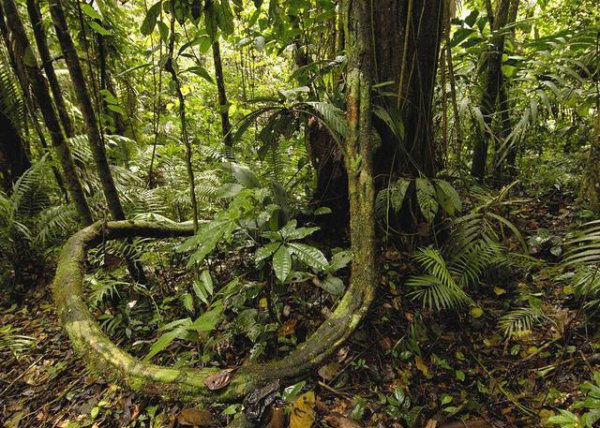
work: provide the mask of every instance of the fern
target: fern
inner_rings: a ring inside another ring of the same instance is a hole
[[[577,296],[589,300],[586,304],[587,307],[599,306],[600,290],[600,220],[596,220],[582,225],[580,229],[571,235],[566,242],[567,249],[560,266],[565,269],[575,269],[571,282]]]
[[[600,220],[596,220],[582,225],[581,229],[567,240],[566,244],[568,248],[565,252],[562,263],[564,267],[585,266],[589,266],[600,263]]]
[[[19,90],[16,80],[9,64],[7,55],[4,49],[0,49],[0,111],[14,124],[17,129],[21,129],[26,121],[26,116],[23,99]]]
[[[547,319],[543,312],[539,303],[531,302],[529,306],[517,308],[507,313],[501,317],[498,323],[498,327],[504,334],[508,338],[512,337],[514,334],[523,333],[527,331],[531,331],[534,326],[542,323]]]
[[[94,275],[87,278],[86,279],[91,289],[89,300],[90,307],[97,307],[107,299],[111,298],[120,297],[119,288],[128,285],[127,283],[109,278],[105,277],[101,277],[98,275]]]
[[[17,358],[35,343],[35,339],[31,337],[19,334],[18,335],[18,330],[14,328],[9,324],[4,326],[0,327],[0,349],[8,349],[16,359]]]
[[[410,278],[407,282],[407,286],[416,288],[408,294],[414,300],[421,300],[423,307],[430,309],[440,310],[451,309],[457,309],[466,305],[473,303],[472,299],[468,296],[461,286],[456,283],[452,274],[446,263],[444,258],[438,250],[429,248],[425,248],[418,251],[414,258],[421,266],[425,274]]]

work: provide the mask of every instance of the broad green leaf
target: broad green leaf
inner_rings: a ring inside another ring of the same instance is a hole
[[[271,242],[257,249],[255,256],[255,263],[257,264],[269,257],[277,251],[282,244],[278,242]]]
[[[331,214],[332,212],[331,208],[323,206],[316,209],[313,214],[316,216],[325,215]]]
[[[111,31],[110,31],[95,21],[91,21],[89,24],[92,29],[99,34],[103,36],[108,36],[112,34]]]
[[[187,293],[184,293],[181,298],[182,299],[182,303],[185,309],[189,312],[193,312],[194,310],[193,298],[191,294]]]
[[[208,295],[212,295],[214,292],[214,286],[212,277],[208,269],[204,269],[200,275],[200,280],[202,283]]]
[[[101,14],[89,4],[85,3],[84,2],[81,6],[81,10],[88,16],[93,19],[102,20],[103,18]]]
[[[436,188],[438,201],[442,208],[450,215],[454,215],[458,211],[462,211],[462,205],[460,197],[456,191],[451,184],[444,180],[436,179],[434,182]]]
[[[217,24],[224,34],[229,35],[233,33],[234,29],[234,16],[229,3],[229,0],[221,0],[220,5],[217,9],[216,13],[217,15]]]
[[[157,22],[157,19],[160,14],[162,6],[162,0],[151,6],[148,11],[140,28],[140,32],[144,35],[149,35],[152,33]]]
[[[188,335],[188,328],[191,324],[191,320],[188,318],[175,321],[163,327],[164,330],[170,328],[168,332],[163,333],[151,347],[149,353],[144,357],[144,361],[148,361],[154,356],[160,352],[164,351],[175,339],[185,339]]]
[[[316,270],[323,270],[328,266],[328,262],[326,258],[322,252],[316,248],[305,244],[295,243],[290,243],[288,246],[290,251],[303,263],[308,266]]]
[[[344,293],[345,287],[344,282],[338,277],[332,275],[328,275],[324,280],[317,282],[318,286],[322,288],[329,293],[335,296],[340,296]]]
[[[417,198],[421,212],[428,223],[431,223],[434,219],[438,211],[438,203],[436,199],[436,192],[434,187],[430,180],[425,178],[418,178],[416,181]]]
[[[222,321],[222,316],[223,308],[222,304],[218,305],[213,309],[204,313],[197,319],[194,322],[189,328],[190,330],[194,330],[202,333],[207,334],[214,330],[218,324]]]
[[[319,227],[302,227],[292,231],[288,236],[288,239],[296,240],[300,240],[312,234],[320,229]]]
[[[277,278],[283,283],[291,271],[291,265],[292,265],[290,252],[286,246],[282,245],[275,253],[273,257],[273,269]]]
[[[389,189],[389,195],[390,203],[395,213],[399,213],[401,209],[405,199],[407,191],[411,181],[406,179],[400,179]]]
[[[352,255],[351,251],[347,250],[343,250],[336,253],[332,256],[328,269],[329,271],[334,272],[341,269],[346,267],[350,263],[352,259]]]
[[[260,183],[258,179],[250,169],[244,166],[234,163],[224,163],[224,168],[231,173],[240,184],[247,188],[255,188],[260,186]]]
[[[204,79],[210,83],[214,83],[213,79],[205,68],[201,66],[195,66],[191,67],[184,71],[190,72]]]
[[[122,115],[126,115],[126,111],[120,106],[115,104],[108,104],[106,105],[107,109]]]

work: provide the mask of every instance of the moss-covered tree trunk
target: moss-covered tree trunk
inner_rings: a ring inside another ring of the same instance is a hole
[[[60,122],[54,109],[48,89],[28,39],[14,0],[2,0],[3,11],[0,9],[0,18],[6,17],[6,22],[14,48],[15,60],[19,62],[18,66],[26,71],[27,81],[31,87],[34,98],[37,102],[50,135],[55,153],[62,168],[65,183],[70,196],[77,209],[78,213],[83,224],[90,224],[94,221],[82,187],[76,172],[71,152],[61,128]]]

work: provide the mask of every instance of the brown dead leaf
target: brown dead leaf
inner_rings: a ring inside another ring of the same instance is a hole
[[[438,421],[434,419],[429,419],[425,427],[426,428],[436,428],[437,426]]]
[[[235,369],[225,369],[217,373],[208,376],[204,381],[204,383],[210,391],[219,390],[227,386],[231,382],[233,375]]]
[[[360,424],[354,420],[341,416],[330,415],[324,418],[325,422],[330,425],[334,428],[361,428]]]
[[[333,379],[339,372],[341,367],[339,363],[335,362],[331,362],[321,367],[318,371],[319,376],[325,380],[329,381]]]
[[[178,424],[186,426],[195,426],[202,427],[213,426],[215,423],[212,413],[208,410],[204,409],[192,408],[186,408],[181,411],[177,417]]]
[[[287,321],[278,329],[278,337],[285,337],[293,335],[295,332],[296,326],[298,322],[298,320],[296,319],[292,319]]]
[[[284,428],[285,424],[285,413],[283,407],[276,406],[274,405],[271,409],[271,415],[268,423],[266,428]]]

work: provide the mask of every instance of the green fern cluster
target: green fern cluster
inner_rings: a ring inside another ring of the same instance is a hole
[[[600,220],[596,220],[584,224],[567,240],[566,245],[567,246],[561,266],[566,269],[572,269],[573,271],[571,282],[577,296],[585,300],[587,307],[600,307]]]

